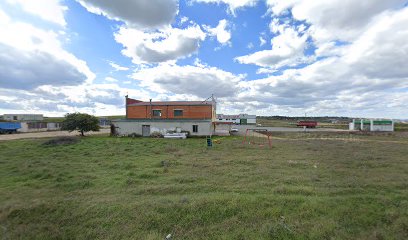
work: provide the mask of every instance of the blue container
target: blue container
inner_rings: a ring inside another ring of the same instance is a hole
[[[0,122],[0,133],[11,133],[16,132],[18,131],[16,130],[21,128],[21,123],[17,122]]]

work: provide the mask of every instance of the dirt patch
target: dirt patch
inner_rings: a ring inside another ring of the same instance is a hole
[[[80,134],[76,131],[71,132],[65,131],[48,131],[46,132],[40,132],[22,133],[12,134],[0,135],[0,141],[14,140],[19,139],[28,139],[47,138],[53,137],[70,136],[77,136]],[[101,128],[99,132],[88,132],[84,135],[92,135],[109,134],[111,129],[107,128],[106,129],[102,129]]]
[[[80,141],[78,137],[71,137],[65,136],[63,137],[59,137],[51,139],[43,143],[44,146],[52,146],[65,145],[74,144]]]

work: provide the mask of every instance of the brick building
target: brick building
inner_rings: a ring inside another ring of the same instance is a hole
[[[172,132],[187,132],[191,135],[200,136],[205,136],[212,135],[216,114],[216,104],[214,100],[196,101],[142,101],[130,98],[126,95],[126,119],[113,121],[116,128],[116,133],[120,135],[139,134],[137,135],[148,136],[155,132],[159,132],[163,135]]]
[[[126,118],[129,119],[202,119],[208,119],[215,120],[215,107],[212,101],[182,101],[146,102],[136,100],[128,98],[126,98]]]

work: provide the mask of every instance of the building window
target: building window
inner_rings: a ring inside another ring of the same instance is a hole
[[[193,131],[194,133],[198,133],[198,125],[193,125]]]
[[[183,116],[183,110],[174,110],[174,116],[177,117]]]
[[[13,120],[18,120],[17,116],[13,116]]]
[[[161,110],[153,110],[153,117],[161,117]]]
[[[224,120],[220,118],[219,120]]]

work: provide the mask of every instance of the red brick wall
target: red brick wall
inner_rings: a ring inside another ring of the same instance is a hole
[[[140,119],[147,118],[145,119],[151,118],[150,114],[151,110],[161,110],[162,115],[161,119],[212,119],[212,105],[205,105],[199,106],[201,105],[185,106],[186,105],[180,106],[158,106],[152,105],[152,107],[148,106],[127,106],[127,110],[128,118],[132,119]],[[175,109],[179,110],[183,110],[183,116],[174,117],[174,111]],[[154,118],[159,118],[158,116]]]

